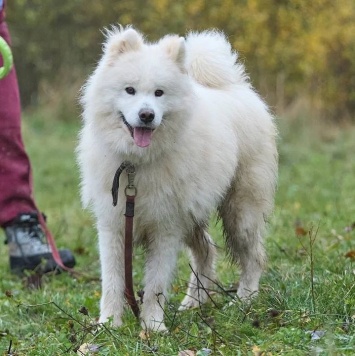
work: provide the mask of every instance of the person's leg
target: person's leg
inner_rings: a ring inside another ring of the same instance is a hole
[[[38,218],[39,213],[32,194],[32,179],[30,162],[23,145],[21,133],[21,110],[19,92],[15,68],[12,68],[10,73],[0,81],[0,226],[5,229],[6,241],[9,246],[10,267],[13,272],[21,272],[26,269],[33,270],[40,266],[41,272],[47,272],[56,269],[57,265],[54,261]],[[0,0],[0,34],[10,45],[10,35],[4,19],[3,2]],[[69,267],[73,267],[75,263],[74,255],[68,250],[59,250],[60,255],[64,264]],[[0,57],[0,67],[3,63]]]
[[[4,226],[15,218],[21,212],[36,211],[32,196],[31,173],[30,165],[26,154],[23,150],[22,140],[18,129],[14,128],[3,128],[1,123],[4,119],[0,110],[0,171],[0,225]],[[1,84],[0,82],[0,97],[1,95]],[[0,98],[0,106],[2,105]]]
[[[21,135],[21,114],[20,99],[15,68],[14,67],[8,75],[0,81],[0,225],[4,226],[15,218],[19,213],[36,211],[35,204],[32,195],[32,183],[30,162],[24,148]],[[10,38],[5,21],[0,24],[0,35],[10,44]],[[2,58],[0,58],[0,66],[2,66]]]

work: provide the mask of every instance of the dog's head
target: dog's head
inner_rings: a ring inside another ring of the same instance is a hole
[[[130,27],[125,29],[120,27],[106,32],[107,37],[102,58],[97,68],[84,90],[83,102],[85,110],[92,107],[100,121],[105,120],[106,124],[100,123],[101,127],[111,131],[110,137],[112,137],[112,130],[119,129],[126,131],[120,134],[119,140],[126,140],[128,145],[134,145],[140,147],[147,147],[159,137],[158,131],[164,131],[165,127],[174,127],[178,123],[169,121],[179,121],[181,116],[186,116],[186,110],[189,105],[186,101],[189,95],[189,83],[185,70],[185,39],[177,36],[167,36],[154,44],[147,44],[140,33]],[[92,106],[95,101],[96,109]]]

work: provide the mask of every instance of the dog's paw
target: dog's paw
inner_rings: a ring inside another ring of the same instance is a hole
[[[233,299],[228,305],[231,306],[236,305],[234,304],[241,303],[246,304],[251,303],[254,298],[257,297],[258,293],[258,289],[253,291],[247,288],[240,288],[239,286],[237,293],[237,294]]]
[[[99,323],[101,324],[106,323],[112,327],[118,327],[122,326],[122,321],[121,317],[115,316],[109,316],[101,315],[99,319]]]
[[[249,301],[256,297],[258,294],[258,290],[254,288],[251,288],[245,287],[242,285],[240,285],[237,291],[237,298],[238,298],[243,301]]]
[[[149,332],[153,332],[166,333],[168,332],[168,330],[163,321],[156,321],[152,320],[148,321],[142,320],[141,323],[142,328],[149,334]]]
[[[178,309],[178,311],[184,311],[189,309],[198,308],[201,304],[201,302],[197,299],[191,296],[188,295],[187,294],[181,303]]]

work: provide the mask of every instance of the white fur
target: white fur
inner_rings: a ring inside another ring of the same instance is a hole
[[[262,238],[266,218],[272,210],[277,171],[276,130],[267,107],[248,83],[243,66],[235,62],[237,56],[222,33],[215,31],[189,34],[185,41],[177,36],[167,36],[157,43],[149,44],[132,28],[115,28],[108,32],[101,61],[83,89],[82,101],[84,122],[80,137],[78,156],[82,180],[82,199],[85,206],[90,205],[97,219],[102,274],[101,323],[112,317],[114,325],[120,326],[124,303],[124,261],[123,241],[126,174],[121,174],[118,207],[112,207],[111,187],[115,171],[123,161],[128,160],[136,166],[135,183],[137,190],[134,224],[135,243],[142,243],[146,246],[147,256],[144,281],[144,298],[141,317],[143,326],[152,330],[165,330],[162,308],[173,273],[178,252],[185,244],[190,248],[193,269],[187,294],[182,303],[181,309],[197,306],[208,299],[206,292],[214,278],[215,247],[206,230],[210,214],[217,209],[223,221],[227,247],[232,260],[240,263],[242,271],[238,292],[238,297],[245,298],[256,292],[265,259]],[[149,127],[155,129],[150,145],[146,148],[138,147],[119,113],[123,114],[126,120],[133,128],[141,125],[139,114],[141,109],[154,111],[155,117]],[[126,87],[135,87],[135,95],[126,94]],[[165,91],[159,98],[154,94],[157,89]]]

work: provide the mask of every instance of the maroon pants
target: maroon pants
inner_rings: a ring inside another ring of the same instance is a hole
[[[0,226],[4,226],[13,219],[20,213],[36,211],[35,203],[32,194],[32,182],[30,162],[24,148],[21,133],[21,112],[19,92],[15,68],[14,67],[8,75],[0,81]],[[0,10],[0,34],[10,45],[10,37],[8,29],[4,19],[4,13]],[[0,55],[0,68],[3,64],[2,59]]]

